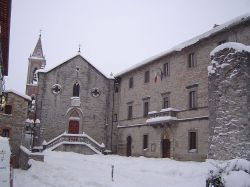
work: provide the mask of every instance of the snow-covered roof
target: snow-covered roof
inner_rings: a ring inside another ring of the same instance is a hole
[[[5,90],[5,92],[11,92],[29,101],[31,101],[31,97],[25,94],[20,93],[17,91],[10,89],[9,90]]]
[[[229,21],[210,30],[202,34],[184,42],[179,44],[174,47],[159,54],[151,57],[137,64],[136,64],[129,68],[115,75],[117,77],[125,74],[138,68],[142,66],[150,63],[162,57],[170,54],[176,52],[183,50],[183,49],[192,45],[202,40],[212,36],[227,29],[229,29],[237,25],[250,20],[250,13],[240,16],[235,18]]]
[[[62,65],[63,65],[63,64],[68,62],[74,58],[77,58],[75,57],[79,56],[83,59],[89,64],[102,75],[106,78],[110,79],[114,79],[114,76],[112,75],[107,75],[98,69],[92,64],[84,57],[80,54],[78,54],[61,63],[49,69],[41,69],[37,70],[38,74],[39,72],[43,73],[47,73]]]

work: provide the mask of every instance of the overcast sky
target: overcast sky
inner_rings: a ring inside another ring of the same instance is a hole
[[[43,49],[47,62],[46,69],[50,69],[76,55],[78,50],[78,45],[81,44],[81,55],[89,61],[101,71],[108,75],[110,72],[117,73],[152,56],[162,52],[176,45],[211,29],[215,23],[220,24],[240,15],[250,12],[250,0],[139,0],[50,0],[12,0],[11,30],[10,35],[9,75],[6,79],[6,89],[14,89],[24,94],[27,76],[28,58],[33,51],[39,35],[39,30],[42,29],[42,41]]]

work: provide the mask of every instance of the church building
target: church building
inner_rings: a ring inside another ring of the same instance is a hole
[[[226,42],[238,42],[250,46],[250,14],[236,18],[224,24],[215,27],[207,32],[192,39],[182,43],[163,53],[146,60],[139,64],[118,74],[113,78],[108,77],[103,74],[79,54],[55,67],[47,71],[41,70],[47,65],[43,53],[40,35],[33,53],[29,59],[26,94],[35,100],[36,106],[35,114],[31,115],[34,120],[39,119],[40,123],[40,134],[37,143],[51,150],[71,151],[86,154],[109,152],[116,154],[128,156],[167,157],[179,160],[190,160],[201,161],[207,159],[208,149],[209,125],[208,94],[208,73],[207,68],[211,61],[209,55],[216,46]]]

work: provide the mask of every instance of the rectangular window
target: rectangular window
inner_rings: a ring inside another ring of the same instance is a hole
[[[119,90],[118,86],[115,86],[115,93],[118,93],[119,91]]]
[[[6,105],[4,111],[5,114],[11,114],[12,112],[12,106],[10,105]]]
[[[144,118],[148,116],[149,108],[149,101],[145,101],[144,104],[144,111],[143,116]]]
[[[197,132],[189,132],[189,150],[196,149],[197,149]]]
[[[129,80],[129,88],[133,88],[133,77],[130,77]]]
[[[116,114],[114,114],[114,122],[117,122],[118,118],[118,115]]]
[[[144,77],[144,82],[147,83],[149,82],[150,78],[150,72],[148,71],[146,71]]]
[[[163,75],[165,76],[169,76],[170,74],[170,64],[169,63],[165,63],[163,66]]]
[[[169,96],[165,96],[164,98],[163,96],[163,108],[169,108]]]
[[[128,120],[131,120],[132,118],[133,109],[132,105],[129,105],[128,108]]]
[[[143,149],[147,149],[148,147],[148,135],[143,135]]]
[[[189,94],[189,108],[192,109],[196,108],[196,91],[190,91]]]
[[[196,64],[195,53],[190,53],[188,56],[188,67],[190,68],[195,66]]]

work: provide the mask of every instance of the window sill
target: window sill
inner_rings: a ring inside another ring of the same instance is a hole
[[[198,150],[196,149],[192,149],[188,150],[188,153],[198,153]]]

